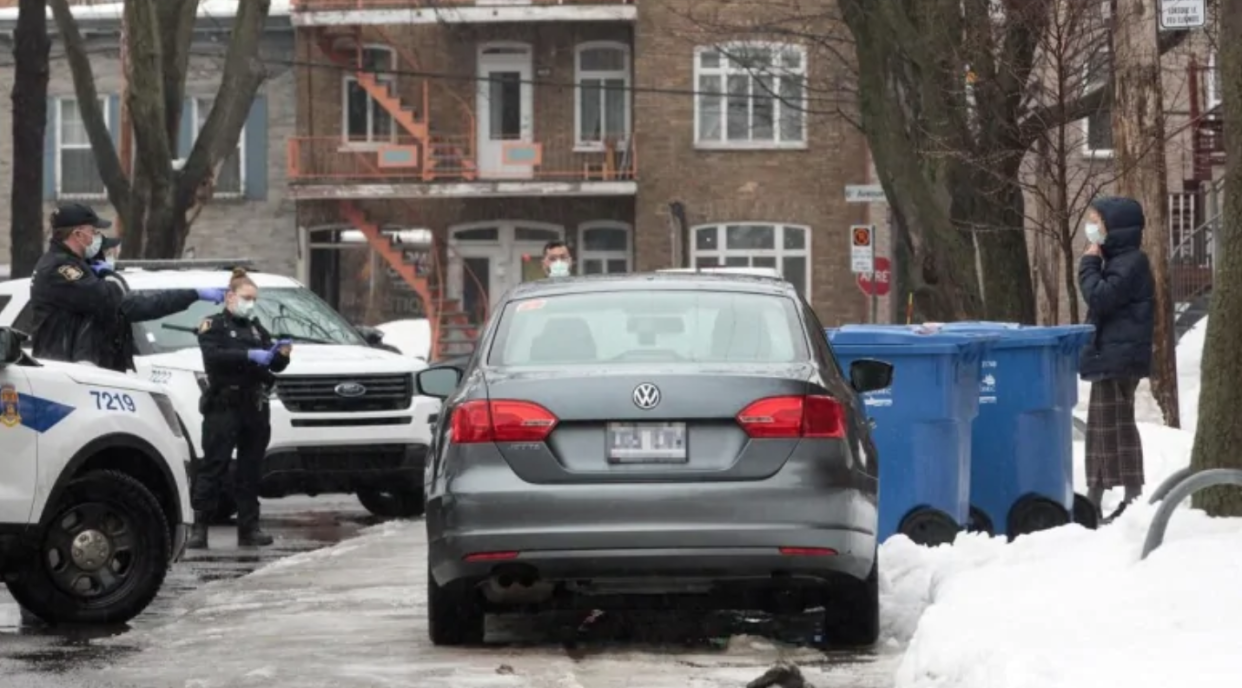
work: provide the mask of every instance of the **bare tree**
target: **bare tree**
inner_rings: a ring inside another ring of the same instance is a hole
[[[1212,468],[1242,468],[1242,423],[1237,423],[1237,410],[1242,407],[1242,358],[1237,355],[1237,343],[1242,336],[1242,129],[1237,128],[1242,119],[1242,41],[1221,40],[1217,62],[1222,88],[1225,131],[1226,167],[1224,185],[1224,215],[1216,230],[1218,248],[1202,366],[1203,373],[1198,416],[1191,467],[1201,470]],[[1214,516],[1242,517],[1242,490],[1235,487],[1217,487],[1202,491],[1194,497],[1194,505]],[[1242,0],[1219,0],[1220,36],[1242,36]]]
[[[43,251],[43,151],[47,114],[47,97],[50,43],[48,35],[44,0],[21,0],[14,35],[15,80],[12,93],[13,111],[12,133],[11,246],[10,274],[13,278],[29,276]]]
[[[48,0],[65,46],[82,118],[107,194],[125,227],[127,253],[148,258],[175,258],[181,255],[194,216],[209,197],[217,168],[236,147],[250,107],[266,73],[258,54],[271,0],[245,0],[237,4],[220,86],[211,110],[184,165],[178,170],[173,165],[182,112],[186,77],[199,1],[195,0],[126,0],[124,7],[128,56],[128,82],[141,86],[129,89],[127,98],[135,144],[135,166],[132,178],[125,173],[100,107],[91,64],[68,0]]]

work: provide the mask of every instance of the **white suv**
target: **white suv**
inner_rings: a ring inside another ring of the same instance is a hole
[[[279,376],[271,401],[272,434],[262,469],[261,497],[356,493],[365,508],[383,518],[409,518],[423,512],[423,472],[432,416],[438,412],[440,401],[416,395],[412,375],[427,366],[424,362],[392,352],[370,328],[356,328],[303,285],[292,278],[252,271],[249,275],[261,290],[254,313],[272,335],[295,341],[291,364]],[[134,325],[137,376],[165,386],[189,438],[195,463],[202,456],[200,398],[206,380],[196,332],[203,319],[223,308],[201,300],[182,313]],[[232,267],[240,261],[120,261],[117,274],[133,291],[227,286]],[[0,282],[0,324],[30,332],[29,279]],[[230,498],[211,519],[220,522],[236,512]]]
[[[157,594],[172,562],[181,556],[192,517],[187,474],[188,449],[169,397],[155,383],[86,365],[36,361],[23,352],[21,334],[0,327],[0,573],[18,603],[47,622],[124,623],[143,611]]]

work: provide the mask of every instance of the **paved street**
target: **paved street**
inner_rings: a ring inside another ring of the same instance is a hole
[[[107,638],[18,627],[16,606],[0,600],[0,670],[6,688],[131,688],[226,688],[252,686],[271,688],[442,686],[561,688],[664,688],[744,686],[781,659],[796,662],[816,688],[880,688],[889,686],[897,658],[887,654],[824,654],[801,645],[815,630],[813,622],[723,617],[688,620],[675,614],[605,616],[579,633],[577,617],[493,618],[488,649],[437,649],[427,640],[423,586],[425,541],[422,522],[379,524],[348,540],[371,521],[350,501],[286,500],[268,508],[268,526],[278,537],[278,547],[245,555],[227,546],[181,564],[158,602],[126,631]],[[230,531],[221,527],[215,534],[217,548]]]

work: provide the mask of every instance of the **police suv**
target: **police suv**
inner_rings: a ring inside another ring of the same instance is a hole
[[[412,376],[427,365],[422,361],[396,353],[383,345],[382,334],[369,328],[356,328],[307,288],[292,278],[255,271],[243,261],[180,260],[164,261],[123,261],[117,263],[117,274],[130,290],[184,289],[227,286],[233,266],[245,266],[260,290],[254,314],[274,337],[294,340],[291,365],[279,376],[271,397],[271,441],[262,467],[261,497],[354,493],[374,515],[392,518],[414,517],[423,513],[423,467],[430,436],[430,417],[438,412],[440,401],[417,395]],[[158,320],[134,324],[137,375],[165,387],[191,445],[192,463],[202,456],[200,398],[207,381],[196,334],[200,323],[223,307],[200,300],[183,312]],[[33,314],[29,302],[29,279],[0,282],[0,323],[29,331]],[[220,511],[211,520],[221,522],[236,512],[231,499],[223,499]]]
[[[23,351],[24,334],[0,327],[0,574],[18,603],[47,622],[122,623],[142,612],[157,594],[172,562],[181,557],[192,516],[186,467],[189,451],[171,401],[162,388],[148,381],[87,365],[37,361]]]

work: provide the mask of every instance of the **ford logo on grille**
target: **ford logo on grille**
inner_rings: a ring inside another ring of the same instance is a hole
[[[366,387],[359,383],[350,381],[339,384],[333,389],[338,396],[349,398],[354,398],[362,396],[366,394]]]

